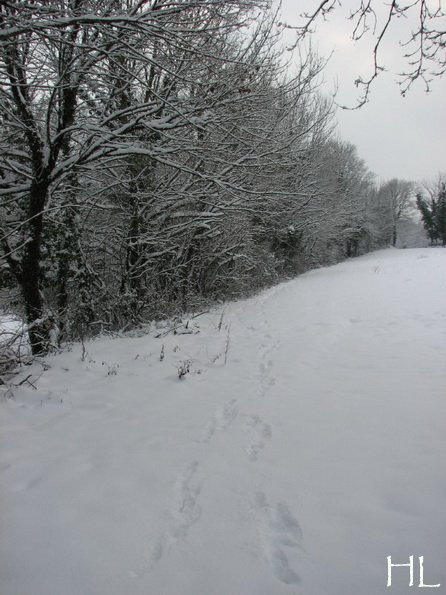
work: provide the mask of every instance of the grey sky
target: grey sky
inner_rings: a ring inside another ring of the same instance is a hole
[[[356,145],[360,156],[364,159],[371,170],[383,179],[395,177],[418,181],[436,178],[439,171],[446,171],[446,76],[433,82],[431,93],[427,94],[421,81],[417,82],[404,98],[401,96],[394,72],[400,72],[402,68],[401,56],[403,52],[399,45],[399,40],[404,38],[415,24],[408,19],[401,19],[392,24],[382,49],[382,62],[391,72],[383,72],[373,84],[370,102],[358,110],[338,110],[339,133],[342,138]],[[351,41],[352,23],[347,18],[350,8],[358,6],[359,0],[345,0],[342,7],[330,16],[327,22],[319,22],[313,38],[313,45],[318,45],[320,55],[327,56],[334,52],[324,73],[325,82],[322,89],[330,93],[337,83],[338,89],[337,102],[354,106],[358,93],[353,81],[361,74],[365,79],[371,72],[373,44],[370,37],[357,42]],[[317,0],[282,0],[282,19],[291,25],[300,22],[299,15],[304,11],[313,11],[318,4]],[[290,32],[288,40],[294,36]]]

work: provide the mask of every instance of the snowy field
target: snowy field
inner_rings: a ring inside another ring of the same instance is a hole
[[[67,352],[47,358],[48,370],[36,365],[23,371],[23,378],[32,373],[37,390],[25,382],[0,403],[0,595],[369,595],[413,593],[420,584],[418,556],[424,556],[424,584],[441,584],[433,593],[446,593],[446,250],[442,249],[385,250],[329,268],[316,270],[252,298],[192,319],[187,334],[96,340]],[[387,555],[396,563],[407,563],[414,556],[414,588],[409,588],[409,568],[393,568],[391,587],[387,587]],[[190,371],[179,381],[178,368]]]

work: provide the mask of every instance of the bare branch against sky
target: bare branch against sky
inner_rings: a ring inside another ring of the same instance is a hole
[[[444,103],[446,95],[446,77],[435,77],[430,84],[430,92],[426,93],[424,81],[420,79],[414,83],[403,98],[399,83],[403,80],[397,75],[405,70],[404,56],[408,50],[402,44],[417,26],[416,15],[412,14],[393,20],[380,47],[379,66],[385,68],[373,82],[370,91],[369,101],[358,110],[338,110],[339,130],[342,137],[357,145],[360,154],[375,173],[384,179],[395,177],[415,180],[435,177],[438,172],[446,169],[444,146],[446,124]],[[323,56],[331,56],[325,71],[324,89],[328,94],[337,89],[337,104],[355,107],[362,96],[355,82],[360,78],[365,81],[373,75],[374,65],[373,49],[376,41],[373,37],[373,27],[358,40],[353,41],[354,27],[349,17],[359,4],[356,0],[345,0],[341,7],[313,25],[312,43]],[[282,0],[282,20],[292,27],[302,22],[301,14],[314,12],[320,1]],[[285,31],[286,42],[292,45],[297,33],[291,29]]]

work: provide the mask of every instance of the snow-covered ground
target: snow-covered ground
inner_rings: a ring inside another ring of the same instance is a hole
[[[5,314],[0,309],[0,347],[5,346],[9,348],[14,349],[21,355],[28,353],[28,343],[26,337],[25,326],[14,314]]]
[[[24,358],[30,354],[29,342],[28,341],[26,325],[18,317],[13,314],[7,314],[0,309],[0,377],[3,381],[3,375],[9,373],[14,370],[18,361],[23,361]]]
[[[329,268],[314,271],[246,300],[195,318],[188,327],[200,333],[99,340],[87,344],[83,359],[81,346],[46,359],[49,367],[36,382],[37,390],[26,382],[15,390],[15,397],[0,401],[0,594],[7,595],[369,595],[411,593],[419,584],[418,556],[424,556],[424,584],[442,584],[434,593],[446,592],[446,365],[446,249],[385,250]],[[414,588],[408,588],[409,568],[393,568],[391,588],[387,588],[387,555],[396,563],[407,563],[414,555]],[[178,379],[177,367],[191,368],[182,381]],[[43,369],[36,365],[22,374],[37,376]]]

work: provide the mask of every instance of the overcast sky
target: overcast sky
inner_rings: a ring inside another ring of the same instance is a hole
[[[433,81],[431,93],[427,94],[421,81],[415,84],[403,99],[400,93],[396,75],[402,68],[401,56],[403,52],[398,41],[405,38],[416,25],[415,20],[401,19],[392,24],[382,51],[382,62],[391,72],[383,72],[373,84],[369,103],[358,110],[338,110],[337,115],[339,133],[342,138],[356,145],[360,156],[365,160],[369,168],[383,180],[395,177],[414,181],[433,180],[441,171],[446,172],[446,75]],[[351,41],[352,23],[347,18],[350,9],[358,5],[360,0],[344,0],[342,8],[331,14],[327,22],[319,21],[312,42],[318,46],[320,55],[327,56],[334,52],[324,73],[324,91],[331,92],[337,83],[339,104],[355,105],[358,95],[354,82],[359,74],[366,78],[371,72],[373,44],[370,37],[357,42]],[[282,19],[289,24],[295,24],[302,21],[299,16],[304,11],[313,11],[319,3],[315,0],[282,0]],[[383,0],[376,0],[376,5],[385,7]],[[294,34],[289,32],[287,39],[292,39]]]

